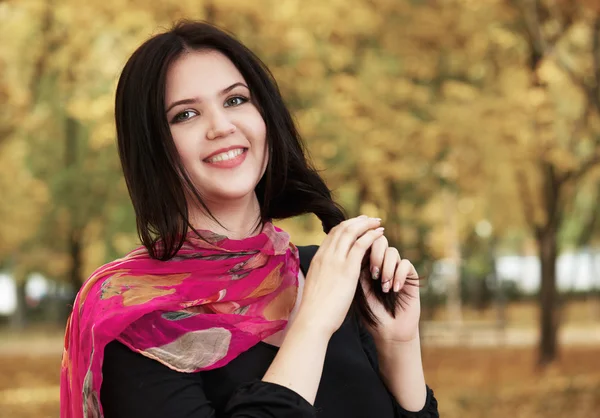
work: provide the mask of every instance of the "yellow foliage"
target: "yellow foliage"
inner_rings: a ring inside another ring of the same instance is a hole
[[[0,258],[9,255],[22,243],[32,237],[38,228],[43,207],[47,203],[48,195],[46,185],[41,181],[33,177],[23,164],[27,149],[27,144],[15,138],[11,138],[0,146],[0,165],[2,172],[0,179],[0,229]]]
[[[344,190],[344,201],[365,212],[385,214],[391,203],[389,183],[402,187],[402,221],[431,227],[429,240],[435,255],[445,255],[444,232],[447,210],[440,196],[442,179],[458,188],[456,215],[464,233],[483,217],[492,221],[497,232],[523,226],[522,184],[515,180],[517,172],[524,172],[536,219],[543,220],[546,212],[538,193],[543,182],[536,168],[540,160],[550,161],[561,174],[576,169],[597,149],[593,139],[600,130],[600,118],[593,112],[583,119],[588,98],[565,70],[564,63],[585,81],[591,77],[592,25],[584,10],[573,16],[574,23],[532,72],[529,61],[528,41],[515,22],[520,16],[502,0],[455,0],[439,2],[415,2],[391,0],[250,0],[167,0],[149,4],[140,0],[60,1],[50,10],[46,1],[0,2],[0,38],[10,40],[0,51],[0,98],[10,104],[0,117],[0,132],[9,131],[11,140],[2,144],[1,167],[12,175],[0,178],[3,196],[10,196],[11,204],[0,202],[0,235],[13,237],[0,244],[0,254],[6,254],[35,233],[53,178],[35,177],[26,162],[30,156],[38,173],[59,172],[64,162],[62,150],[46,156],[36,146],[63,142],[65,116],[73,117],[85,133],[82,154],[93,156],[81,164],[87,169],[100,165],[99,153],[115,153],[113,111],[115,82],[126,59],[140,43],[178,18],[208,18],[236,34],[271,67],[287,100],[292,98],[294,114],[318,167],[329,169],[325,174],[332,188]],[[117,231],[109,240],[121,253],[132,248],[137,240],[133,234]],[[102,230],[95,231],[86,253],[95,264],[102,254]],[[539,28],[545,36],[560,35],[558,21],[550,16]],[[296,228],[286,221],[285,227],[315,239],[321,226],[313,221],[308,228]],[[104,172],[114,182],[119,176],[117,167],[107,167]],[[366,189],[367,201],[353,202],[357,189]],[[127,205],[122,183],[115,187],[122,199],[112,205]],[[58,221],[61,231],[68,227],[69,215]],[[413,243],[417,238],[412,230],[404,235]],[[34,219],[25,228],[23,219]]]
[[[450,81],[445,82],[442,88],[442,92],[445,98],[452,101],[464,102],[468,102],[472,101],[477,97],[478,93],[476,89],[470,85],[463,83],[450,80]]]

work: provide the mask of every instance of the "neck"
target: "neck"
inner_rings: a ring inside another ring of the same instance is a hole
[[[200,208],[190,208],[189,215],[192,226],[197,229],[209,230],[215,233],[227,236],[230,239],[241,239],[258,234],[260,231],[260,208],[258,200],[254,192],[243,199],[226,202],[215,202],[205,201],[206,205],[214,217],[218,222],[213,219]]]

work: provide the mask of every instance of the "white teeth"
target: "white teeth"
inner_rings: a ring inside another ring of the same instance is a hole
[[[209,159],[208,162],[214,163],[215,162],[224,161],[232,159],[238,156],[244,152],[244,149],[240,148],[239,148],[237,149],[236,149],[221,153]]]

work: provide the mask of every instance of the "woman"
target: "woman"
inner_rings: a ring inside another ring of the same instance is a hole
[[[416,273],[412,264],[387,245],[379,220],[363,216],[346,220],[320,177],[306,160],[294,123],[268,70],[254,54],[228,34],[208,24],[186,21],[144,43],[128,61],[119,80],[116,99],[116,122],[120,157],[137,220],[142,247],[94,272],[79,292],[66,332],[61,379],[61,418],[200,417],[438,417],[436,400],[424,381],[418,330],[420,305]],[[311,212],[320,218],[327,236],[320,247],[295,247],[285,232],[273,226],[270,220],[290,217]],[[367,278],[368,266],[362,260],[368,258],[373,279]]]

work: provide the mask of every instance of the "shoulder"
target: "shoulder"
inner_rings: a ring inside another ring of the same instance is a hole
[[[141,247],[132,251],[121,258],[109,262],[97,268],[83,283],[78,293],[75,304],[80,305],[90,297],[99,297],[100,293],[100,288],[104,282],[112,277],[116,274],[124,272],[137,260],[148,257],[145,248]]]

